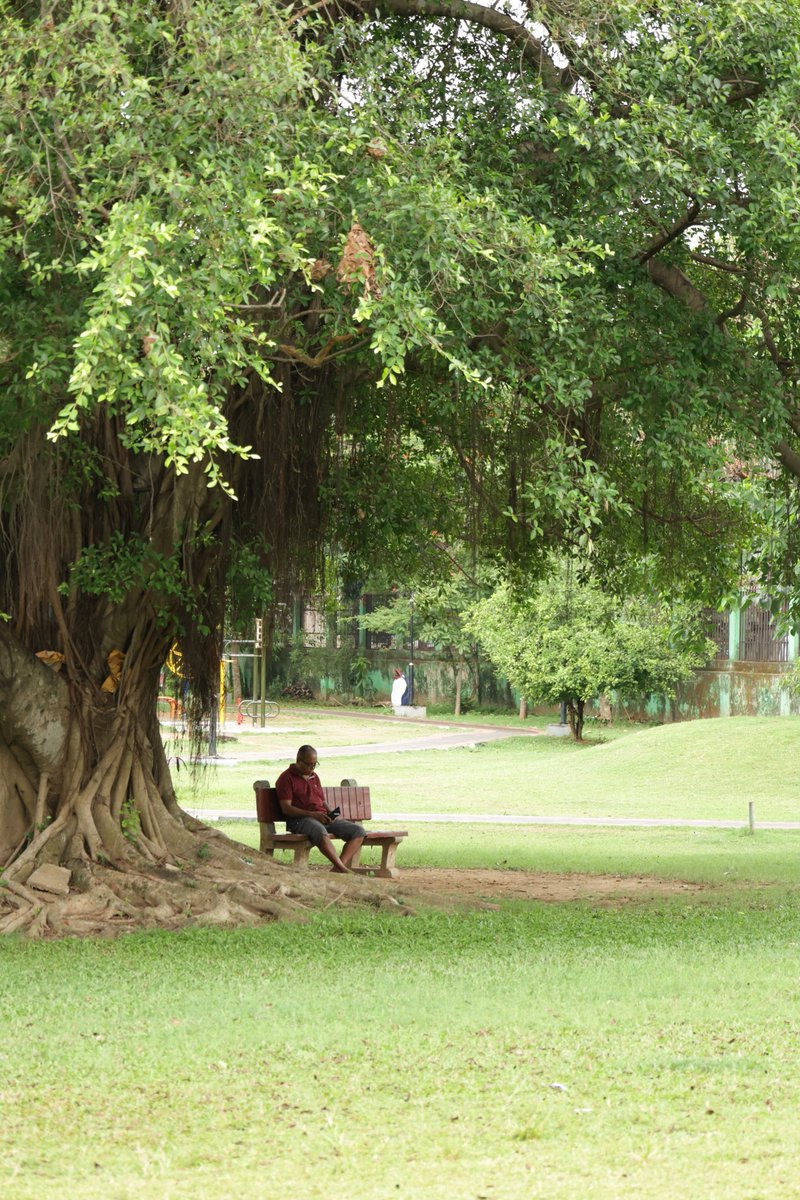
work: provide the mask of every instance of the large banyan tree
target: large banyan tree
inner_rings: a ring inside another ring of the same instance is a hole
[[[178,808],[156,716],[159,675],[172,642],[179,640],[199,712],[218,669],[226,594],[255,609],[312,578],[330,541],[355,579],[376,563],[399,569],[432,543],[469,534],[495,555],[535,562],[543,547],[572,544],[622,574],[639,559],[699,576],[726,568],[742,501],[723,468],[734,452],[799,473],[796,338],[800,198],[796,171],[800,17],[790,0],[652,4],[527,3],[511,11],[455,0],[264,4],[249,0],[3,0],[0,110],[0,807],[1,930],[79,928],[88,914],[177,919],[190,908],[218,920],[284,912],[315,889],[264,861],[247,866],[235,846],[203,830]],[[73,896],[49,907],[26,885],[34,869],[49,862],[69,869]]]

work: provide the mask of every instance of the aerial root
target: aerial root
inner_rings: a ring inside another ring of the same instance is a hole
[[[36,922],[40,930],[44,927],[47,915],[45,901],[30,889],[12,880],[3,878],[3,890],[6,898],[15,908],[0,919],[0,933],[4,934],[19,933],[24,931],[30,933]]]
[[[32,890],[17,882],[8,878],[4,878],[3,885],[11,894],[12,900],[18,904],[23,901],[31,905],[38,903],[39,899]]]
[[[304,904],[277,888],[270,891],[257,885],[249,884],[245,887],[240,881],[226,888],[226,894],[243,908],[275,916],[284,915],[290,911],[300,908],[306,911],[311,911],[310,906]]]
[[[50,840],[66,826],[70,814],[66,810],[59,817],[43,830],[37,833],[23,852],[9,865],[5,868],[3,878],[6,884],[13,880],[27,879],[36,864],[36,860]]]
[[[32,919],[26,930],[26,936],[31,939],[36,939],[42,937],[50,922],[50,914],[48,905],[42,905],[35,914]]]
[[[39,913],[39,905],[35,908],[28,906],[26,908],[8,915],[4,918],[0,920],[0,934],[5,934],[20,933],[25,931],[26,927],[30,926]]]

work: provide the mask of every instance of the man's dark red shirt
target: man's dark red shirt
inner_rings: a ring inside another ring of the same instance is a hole
[[[303,776],[294,763],[278,777],[275,785],[279,802],[283,806],[285,802],[299,809],[303,809],[312,814],[316,812],[323,813],[327,811],[322,786],[316,772],[308,776]]]

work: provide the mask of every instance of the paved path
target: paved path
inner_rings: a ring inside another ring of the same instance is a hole
[[[487,727],[471,727],[462,731],[441,732],[404,740],[351,745],[342,747],[324,748],[321,744],[318,751],[320,761],[331,758],[370,754],[400,753],[410,751],[450,748],[472,746],[486,742],[506,739],[513,736],[536,736],[528,731],[511,731],[507,728]],[[297,747],[293,747],[289,752],[290,758],[295,755]],[[480,731],[476,735],[476,728]]]
[[[541,728],[463,723],[453,724],[431,719],[413,719],[374,716],[369,714],[351,714],[346,716],[357,715],[357,719],[383,723],[414,724],[437,731],[399,741],[386,741],[326,748],[322,742],[317,743],[320,762],[330,759],[366,755],[380,755],[427,750],[461,748],[514,737],[534,737],[545,736]],[[200,758],[202,763],[213,763],[221,767],[234,766],[247,761],[293,761],[297,750],[297,742],[283,744],[271,743],[266,748],[230,755],[224,753],[215,758]],[[247,732],[275,736],[284,736],[292,730],[267,728],[247,728]],[[311,710],[327,716],[342,714],[338,711]]]
[[[373,825],[378,822],[394,825],[412,823],[433,823],[482,824],[514,826],[573,826],[642,828],[653,827],[732,829],[748,828],[748,821],[731,820],[628,817],[540,816],[486,814],[378,813],[372,817]],[[209,809],[186,809],[191,815],[203,821],[257,821],[253,809]],[[762,830],[800,830],[800,822],[756,821],[755,828]]]
[[[505,725],[493,723],[465,722],[460,719],[448,721],[447,717],[419,717],[409,718],[363,712],[356,710],[340,709],[310,709],[306,711],[319,716],[345,716],[353,719],[377,722],[408,725],[412,724],[442,728],[451,728],[496,731],[501,730],[510,735],[519,736],[544,736],[544,730],[533,726]],[[288,710],[285,715],[291,715]]]
[[[530,731],[510,731],[505,728],[482,729],[478,736],[474,729],[461,732],[442,732],[405,740],[327,747],[320,741],[317,745],[320,763],[330,759],[366,755],[382,755],[427,750],[462,748],[516,736],[530,737],[537,735]],[[202,762],[215,764],[221,767],[232,766],[249,761],[257,762],[283,760],[294,761],[297,750],[296,741],[289,744],[270,744],[262,750],[230,755],[224,753],[216,758],[201,758]]]

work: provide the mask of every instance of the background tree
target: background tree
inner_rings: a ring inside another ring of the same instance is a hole
[[[676,687],[713,658],[717,648],[704,634],[699,608],[685,604],[671,606],[641,597],[618,599],[606,592],[591,574],[569,560],[563,561],[528,594],[520,595],[505,584],[475,606],[467,624],[495,665],[512,686],[535,701],[566,704],[572,736],[581,741],[586,702],[613,690],[625,697],[643,697],[655,692],[674,698]]]

